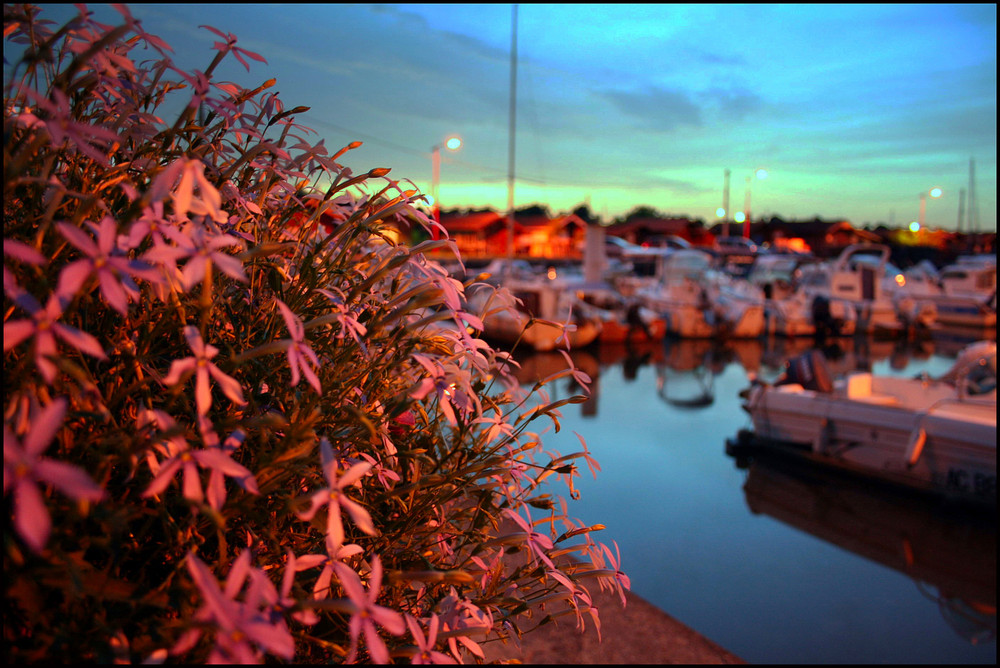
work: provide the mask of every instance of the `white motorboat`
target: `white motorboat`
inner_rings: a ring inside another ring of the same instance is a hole
[[[751,417],[753,429],[741,431],[737,439],[726,444],[732,454],[760,449],[797,456],[887,482],[996,508],[996,342],[978,342],[964,349],[949,372],[939,379],[890,377],[854,371],[832,382],[821,353],[815,349],[790,361],[784,378],[772,385],[755,382],[747,392],[746,409]]]
[[[700,250],[678,250],[660,259],[655,280],[636,289],[634,294],[645,307],[663,316],[668,334],[682,338],[709,338],[719,336],[731,338],[756,338],[764,332],[764,301],[762,292],[744,281],[737,281],[712,268],[712,256]]]
[[[894,305],[899,325],[905,330],[916,328],[930,328],[937,320],[937,311],[935,297],[941,293],[941,289],[930,271],[933,265],[914,266],[904,272],[890,262],[886,261],[882,273],[882,283],[883,291]],[[867,262],[875,267],[880,261],[873,255],[856,255],[855,262]]]
[[[493,288],[470,289],[468,297],[470,308],[482,318],[484,337],[508,346],[522,345],[541,352],[564,348],[577,348],[587,346],[596,340],[602,329],[601,320],[581,306],[576,297],[572,284],[563,279],[549,279],[545,275],[532,278],[509,278],[502,282],[503,288],[508,289],[519,302],[515,309],[500,307],[497,301],[491,299]]]
[[[816,285],[823,285],[828,279],[822,265],[812,256],[800,254],[788,254],[772,253],[758,256],[746,280],[761,290],[764,296],[765,334],[786,337],[814,336],[817,332],[817,326],[827,334],[848,336],[854,333],[856,322],[856,309],[846,301],[805,290],[805,285],[811,282]]]
[[[630,343],[662,340],[666,333],[666,322],[660,315],[643,306],[641,302],[633,297],[626,297],[608,283],[594,284],[581,283],[575,290],[579,308],[581,312],[595,317],[601,320],[602,326],[597,341],[602,344]]]
[[[996,327],[996,298],[997,294],[996,273],[996,257],[992,255],[962,256],[954,263],[942,269],[939,276],[940,293],[930,296],[937,310],[937,322],[950,326],[985,328]]]
[[[890,248],[884,245],[863,243],[849,246],[830,264],[816,265],[804,268],[800,284],[812,303],[816,297],[823,297],[829,304],[846,303],[855,313],[855,331],[866,334],[879,332],[900,333],[906,330],[898,315],[898,308],[885,288],[885,282]]]

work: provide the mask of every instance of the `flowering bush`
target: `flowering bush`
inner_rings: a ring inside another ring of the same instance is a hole
[[[565,456],[545,450],[531,425],[557,421],[561,401],[548,403],[542,382],[524,393],[512,375],[514,360],[480,340],[481,313],[468,312],[464,286],[426,256],[429,250],[455,247],[447,239],[410,246],[393,241],[392,228],[429,229],[434,223],[417,208],[423,196],[378,168],[356,176],[336,161],[356,142],[331,155],[302,128],[266,83],[253,90],[211,79],[219,61],[230,55],[246,66],[263,59],[218,29],[214,57],[205,72],[182,72],[171,63],[169,47],[120,6],[121,26],[99,24],[85,9],[65,26],[54,26],[32,5],[4,9],[5,58],[11,54],[4,94],[4,339],[5,653],[8,660],[246,662],[275,658],[290,661],[449,662],[483,658],[483,643],[509,640],[558,616],[599,624],[587,582],[622,593],[629,583],[609,548],[592,540],[590,528],[571,518],[552,485],[562,479],[572,493],[579,459],[597,469],[587,450]],[[570,364],[557,378],[587,379]],[[509,306],[501,289],[490,308]]]

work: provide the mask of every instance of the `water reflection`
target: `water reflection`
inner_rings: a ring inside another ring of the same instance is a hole
[[[785,360],[816,345],[811,339],[731,342],[668,341],[651,344],[600,346],[570,352],[573,360],[593,378],[591,397],[583,404],[562,407],[561,430],[546,433],[546,446],[563,453],[578,450],[578,432],[602,466],[597,481],[585,475],[576,481],[582,497],[570,503],[569,513],[585,522],[607,524],[603,539],[617,541],[636,594],[751,663],[995,663],[995,640],[980,640],[995,631],[995,612],[963,577],[984,570],[971,559],[995,560],[995,528],[950,553],[956,560],[950,579],[933,575],[928,542],[914,527],[906,530],[914,565],[906,572],[750,507],[744,486],[751,474],[725,455],[724,442],[750,423],[739,396],[754,376],[773,381],[783,370]],[[836,373],[860,369],[890,375],[943,374],[964,344],[981,337],[935,332],[933,337],[917,341],[843,340],[827,341],[822,347]],[[566,367],[561,354],[514,354],[522,364],[518,377],[526,386]],[[568,376],[546,389],[553,400],[579,393],[580,389]],[[823,503],[839,508],[831,495],[806,508],[823,519]],[[939,522],[929,535],[948,536],[948,522]],[[883,520],[890,528],[907,526],[903,519]],[[905,543],[897,536],[894,550],[905,556]],[[979,539],[986,545],[977,557],[974,547]],[[759,469],[750,482],[751,493],[757,484]],[[854,510],[862,519],[874,510]],[[863,537],[880,529],[860,528]],[[991,580],[978,589],[996,588]]]
[[[937,605],[949,626],[966,641],[977,644],[996,640],[996,518],[948,509],[917,496],[890,492],[822,469],[775,458],[757,457],[750,464],[744,487],[747,506],[755,514],[765,514],[790,526],[910,577],[918,588]]]
[[[708,407],[715,401],[714,388],[714,377],[725,365],[722,347],[714,342],[698,340],[667,341],[665,362],[656,368],[656,384],[658,396],[671,406],[684,409],[698,409]]]
[[[731,364],[737,364],[745,370],[748,378],[758,377],[765,382],[774,382],[784,371],[785,361],[814,348],[822,351],[834,376],[841,376],[853,371],[871,371],[876,364],[887,360],[891,371],[903,372],[916,360],[928,360],[934,355],[954,358],[966,344],[979,339],[957,338],[953,334],[939,342],[930,338],[915,340],[883,340],[862,337],[833,339],[820,344],[808,337],[793,339],[778,337],[755,340],[667,339],[663,341],[607,344],[568,352],[574,364],[592,378],[591,398],[584,405],[586,415],[595,416],[601,387],[600,375],[613,367],[620,367],[623,380],[627,383],[635,382],[641,369],[651,366],[655,371],[655,394],[665,403],[681,409],[696,409],[709,407],[716,401],[715,378]],[[565,357],[559,352],[535,352],[513,351],[520,366],[515,375],[521,384],[530,385],[566,369]],[[581,392],[581,388],[571,377],[557,388],[553,398]]]

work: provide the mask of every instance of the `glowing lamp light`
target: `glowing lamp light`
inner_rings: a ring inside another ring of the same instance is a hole
[[[920,223],[916,221],[914,221],[909,224],[909,230],[914,233],[918,232],[921,228]]]
[[[734,214],[734,221],[738,223],[740,223],[744,222],[746,217],[744,213],[740,211],[739,211]]]
[[[895,277],[895,282],[901,287],[905,287],[906,281],[905,276],[902,274],[896,274]]]
[[[764,180],[768,177],[768,173],[766,169],[760,168],[755,171],[755,177],[760,180]]]
[[[938,187],[934,187],[928,192],[932,198],[940,198],[943,193],[942,189]]]
[[[438,202],[438,189],[440,178],[440,153],[441,145],[437,143],[431,150],[432,171],[431,186],[431,192],[428,198],[428,203],[431,207],[433,214],[433,218],[436,223],[440,223],[440,206]],[[452,135],[447,138],[444,143],[444,147],[451,151],[457,151],[462,145],[462,140],[456,135]],[[435,228],[434,235],[435,240],[437,232]]]
[[[719,218],[724,218],[726,214],[726,210],[724,208],[720,207],[716,210],[716,216]]]

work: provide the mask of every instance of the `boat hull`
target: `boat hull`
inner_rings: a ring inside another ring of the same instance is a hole
[[[485,337],[507,346],[520,345],[527,346],[539,352],[546,352],[562,348],[581,348],[589,345],[597,339],[603,327],[599,321],[588,320],[577,323],[574,329],[565,332],[563,327],[551,323],[536,320],[528,324],[528,318],[522,314],[516,316],[506,313],[489,315],[483,319]]]
[[[846,399],[833,394],[806,390],[797,385],[758,388],[751,390],[750,408],[754,430],[742,433],[738,447],[767,449],[797,456],[888,482],[996,508],[996,401],[942,401],[926,411],[915,411],[893,404],[894,396],[870,395],[863,400]]]
[[[666,322],[663,318],[657,317],[647,322],[648,333],[639,326],[633,326],[618,319],[611,319],[603,321],[601,330],[597,339],[601,343],[606,343],[610,344],[630,342],[657,341],[663,339],[666,333]]]
[[[995,327],[997,322],[996,311],[971,298],[964,299],[951,297],[952,298],[939,298],[932,300],[937,312],[936,322],[948,326],[979,328],[988,328]]]
[[[763,305],[750,305],[742,308],[738,314],[719,313],[714,308],[704,308],[700,305],[679,303],[659,302],[649,302],[650,307],[663,315],[665,321],[667,334],[679,338],[711,338],[724,335],[729,338],[757,338],[765,332],[765,319]]]

